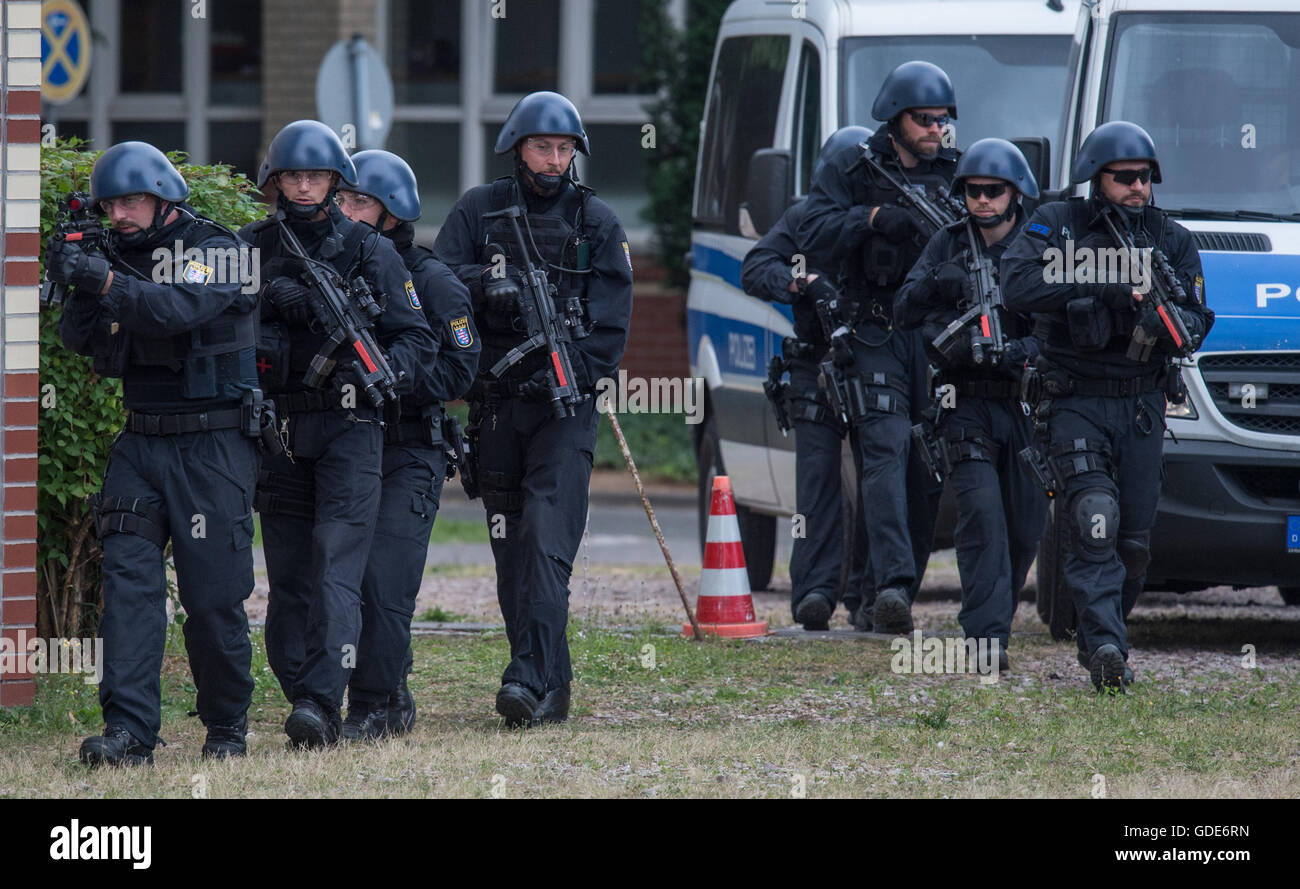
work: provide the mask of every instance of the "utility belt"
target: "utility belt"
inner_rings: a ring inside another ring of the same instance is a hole
[[[245,437],[259,441],[268,453],[274,455],[282,452],[282,442],[276,431],[276,403],[263,397],[260,389],[245,390],[240,407],[211,411],[171,414],[154,414],[129,410],[124,426],[125,431],[148,436],[166,436],[238,428]]]
[[[963,397],[1004,400],[1009,399],[1019,399],[1021,392],[1021,384],[1018,380],[1008,379],[997,380],[989,379],[952,379],[945,377],[940,377],[937,383],[954,386],[956,396]]]
[[[281,414],[287,415],[335,410],[342,408],[338,393],[331,391],[303,391],[295,392],[278,393],[273,397]]]
[[[420,417],[412,419],[401,419],[395,422],[385,422],[384,433],[384,444],[418,443],[431,446],[441,444],[444,440],[442,430],[444,413],[438,405]]]
[[[1071,377],[1066,371],[1040,358],[1037,366],[1026,370],[1021,383],[1022,400],[1030,404],[1036,404],[1045,398],[1050,399],[1073,396],[1118,398],[1140,395],[1162,388],[1168,390],[1170,386],[1181,387],[1181,376],[1178,369],[1163,367],[1152,373],[1130,378],[1096,379]]]

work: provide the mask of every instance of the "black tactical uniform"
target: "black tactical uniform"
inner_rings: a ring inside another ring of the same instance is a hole
[[[824,275],[808,285],[806,275],[799,280],[799,293],[789,291],[797,256],[803,255],[793,237],[807,206],[807,201],[792,205],[746,255],[741,272],[742,287],[748,295],[793,306],[794,336],[783,348],[790,376],[787,413],[796,433],[796,512],[803,517],[805,536],[794,538],[790,567],[792,584],[791,607],[795,620],[810,630],[825,630],[839,596],[840,568],[845,557],[853,559],[843,602],[851,618],[861,603],[865,569],[865,553],[844,553],[841,502],[841,445],[846,429],[818,377],[830,350],[816,307],[817,295],[834,300],[837,294]],[[823,158],[869,137],[870,131],[862,127],[844,127],[828,139],[822,151]],[[866,540],[861,507],[855,511],[858,543],[865,549]]]
[[[196,708],[209,732],[202,754],[219,757],[245,753],[246,714],[252,690],[248,626],[243,604],[253,588],[252,500],[259,459],[255,441],[240,430],[255,387],[256,293],[244,293],[230,265],[219,269],[211,250],[236,251],[239,243],[231,231],[199,216],[183,202],[189,187],[160,151],[142,142],[114,145],[97,160],[92,176],[93,201],[146,191],[159,199],[152,227],[125,236],[114,230],[108,237],[113,281],[106,294],[99,295],[111,265],[68,242],[51,241],[45,258],[51,279],[77,285],[62,314],[60,336],[69,349],[94,357],[98,373],[122,377],[127,419],[111,450],[101,493],[95,500],[98,530],[103,545],[104,610],[100,624],[105,666],[99,692],[107,731],[83,743],[80,758],[91,765],[151,762],[160,724],[160,670],[166,638],[166,592],[163,550],[171,538],[179,596],[186,613],[183,630],[197,693]],[[160,263],[154,250],[165,247],[169,256]],[[171,254],[182,244],[181,262]]]
[[[381,233],[392,241],[412,278],[418,301],[437,342],[436,360],[410,394],[400,400],[400,418],[390,416],[385,428],[382,491],[374,535],[362,582],[362,623],[357,662],[349,683],[349,711],[343,727],[344,738],[376,737],[408,731],[415,720],[415,708],[404,679],[410,669],[410,624],[424,571],[430,534],[435,520],[447,467],[442,430],[443,402],[461,397],[470,386],[477,368],[480,346],[466,286],[426,248],[414,244],[414,223],[421,215],[416,178],[404,160],[384,150],[369,150],[352,155],[358,182],[353,190],[379,199],[384,209],[377,223]],[[388,214],[401,222],[385,230]]]
[[[1041,205],[1002,259],[1002,283],[1007,307],[1035,315],[1035,335],[1043,347],[1038,363],[1043,392],[1037,415],[1045,419],[1050,437],[1046,453],[1065,489],[1057,495],[1059,514],[1074,532],[1074,547],[1065,560],[1064,577],[1075,601],[1080,662],[1089,667],[1095,686],[1123,689],[1127,647],[1125,619],[1143,587],[1162,474],[1162,435],[1167,394],[1178,398],[1178,369],[1170,364],[1170,341],[1163,336],[1144,362],[1125,356],[1139,315],[1131,296],[1135,283],[1066,283],[1049,269],[1051,247],[1063,251],[1114,247],[1098,213],[1107,203],[1094,180],[1093,197]],[[1115,214],[1140,247],[1158,247],[1165,253],[1188,299],[1177,310],[1196,345],[1212,327],[1213,314],[1205,305],[1201,265],[1192,235],[1152,205],[1132,212],[1120,207]],[[1071,176],[1075,183],[1093,179],[1107,163],[1122,160],[1150,160],[1155,183],[1160,181],[1153,142],[1143,129],[1125,121],[1098,126],[1082,145]]]
[[[955,542],[962,587],[962,608],[957,618],[967,638],[998,639],[1001,668],[1007,668],[1006,650],[1016,606],[1045,525],[1047,500],[1019,462],[1019,452],[1032,444],[1033,428],[1020,403],[1020,381],[1025,367],[1039,352],[1027,317],[1006,311],[999,313],[1005,346],[996,367],[986,359],[974,365],[968,330],[958,351],[947,360],[930,345],[967,307],[973,297],[967,279],[971,230],[977,231],[979,253],[993,262],[996,275],[997,262],[1026,223],[1016,194],[1007,208],[1015,224],[1000,240],[987,245],[973,218],[958,221],[932,237],[895,298],[895,320],[901,329],[922,331],[930,356],[940,371],[933,384],[953,401],[951,410],[941,410],[940,432],[958,513]],[[1003,178],[1033,200],[1039,192],[1026,162],[1014,145],[998,138],[977,141],[962,157],[953,185],[958,191],[967,177]],[[994,226],[1011,220],[1005,215],[990,219]]]
[[[854,366],[867,391],[869,409],[857,428],[862,471],[862,493],[870,555],[871,586],[877,593],[872,619],[877,632],[911,632],[910,608],[928,559],[941,487],[931,482],[910,449],[910,427],[928,403],[926,387],[927,362],[919,333],[894,330],[891,314],[895,293],[924,246],[917,230],[907,226],[896,190],[859,161],[863,151],[851,146],[827,160],[806,201],[808,208],[794,236],[818,267],[838,269],[845,297],[856,305],[856,330],[853,340]],[[915,167],[902,167],[889,133],[897,126],[892,119],[910,107],[948,107],[955,118],[955,101],[949,79],[936,66],[911,61],[894,70],[882,86],[872,113],[879,120],[892,120],[867,141],[867,150],[902,183],[923,186],[930,194],[949,185],[955,170],[958,152],[941,147],[933,158],[918,157]],[[904,222],[886,232],[882,227],[886,216]],[[881,207],[875,229],[869,221],[874,207]]]
[[[544,91],[526,96],[510,114],[496,146],[497,154],[515,150],[516,174],[470,190],[454,206],[435,243],[435,254],[469,286],[483,343],[479,376],[470,392],[471,428],[478,427],[479,476],[498,576],[498,593],[513,659],[504,672],[496,707],[511,727],[567,717],[571,672],[566,635],[569,577],[585,524],[598,417],[594,398],[577,405],[574,417],[554,417],[545,380],[549,357],[544,349],[534,351],[496,382],[485,372],[527,338],[519,312],[493,309],[517,298],[530,299],[519,283],[524,263],[507,220],[483,220],[484,214],[520,204],[527,213],[519,222],[530,242],[531,261],[557,289],[556,306],[575,296],[588,334],[567,345],[578,389],[591,394],[600,379],[614,376],[626,346],[632,304],[632,271],[626,235],[610,208],[566,174],[554,177],[531,173],[520,155],[522,139],[541,133],[569,137],[584,154],[589,147],[576,110],[564,97]],[[504,278],[497,278],[502,256],[506,264]]]
[[[243,227],[239,235],[261,251],[265,298],[261,361],[263,382],[287,428],[286,454],[268,458],[257,488],[270,587],[266,631],[267,658],[293,708],[285,729],[294,743],[313,747],[336,742],[341,728],[339,710],[351,670],[356,666],[360,629],[360,586],[380,501],[383,436],[381,418],[347,365],[353,358],[347,343],[333,352],[340,363],[320,388],[308,388],[303,378],[325,337],[306,315],[289,307],[301,287],[301,265],[285,248],[275,216]],[[332,192],[321,205],[295,206],[281,193],[277,198],[278,210],[309,256],[329,263],[347,282],[362,276],[384,309],[373,330],[399,380],[397,393],[406,397],[422,384],[434,353],[434,340],[418,304],[418,295],[392,243],[364,224],[350,222],[334,205]],[[259,187],[281,170],[330,169],[340,174],[344,184],[355,184],[355,169],[335,134],[317,121],[300,121],[287,125],[272,142],[259,176]],[[322,208],[328,215],[318,221],[310,217]]]

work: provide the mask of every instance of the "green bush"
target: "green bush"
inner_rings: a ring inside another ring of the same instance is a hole
[[[93,535],[87,498],[99,489],[110,446],[123,421],[120,380],[103,379],[93,372],[91,360],[65,350],[58,337],[59,309],[42,307],[40,337],[40,399],[38,477],[38,631],[45,636],[76,636],[93,632],[99,615],[101,551]],[[188,203],[201,213],[234,228],[266,215],[252,182],[226,165],[186,165],[182,151],[168,154],[191,186]],[[69,138],[41,151],[41,236],[43,245],[56,224],[58,202],[73,190],[88,190],[91,169],[100,152],[85,151],[80,140]]]
[[[692,482],[696,480],[697,472],[691,436],[691,426],[685,423],[683,414],[641,414],[619,413],[618,419],[634,461],[644,481],[655,480]],[[611,424],[606,417],[600,416],[594,462],[595,468],[625,470],[626,464]]]

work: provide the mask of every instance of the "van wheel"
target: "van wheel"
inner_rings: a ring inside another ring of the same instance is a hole
[[[1300,587],[1279,587],[1279,592],[1285,604],[1289,606],[1300,606]]]
[[[737,503],[736,510],[744,556],[751,590],[765,590],[770,584],[774,564],[777,517],[754,512]],[[704,554],[714,476],[725,474],[714,420],[711,415],[706,421],[697,453],[697,462],[699,483],[698,500],[699,537],[701,558]]]
[[[1068,528],[1056,519],[1057,502],[1053,501],[1049,509],[1047,526],[1039,547],[1036,575],[1037,579],[1036,607],[1040,618],[1048,625],[1051,637],[1055,640],[1062,641],[1073,637],[1076,624],[1075,608],[1064,581],[1064,568],[1066,555],[1069,549]]]

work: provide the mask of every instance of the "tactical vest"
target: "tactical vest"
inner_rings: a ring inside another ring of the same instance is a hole
[[[589,326],[586,287],[590,269],[591,232],[587,231],[586,204],[590,189],[573,184],[579,195],[572,223],[559,213],[529,213],[518,220],[534,267],[546,273],[548,282],[554,286],[557,311],[563,312],[566,301],[577,300],[585,328]],[[476,316],[485,351],[496,357],[526,338],[518,315],[495,312],[484,308]],[[498,246],[512,268],[522,273],[524,266],[509,219],[496,219],[488,226],[478,252],[477,260],[485,267],[491,267]],[[492,181],[488,211],[495,212],[515,204],[526,207],[513,175]],[[518,374],[540,365],[546,357],[539,352],[520,363]],[[566,194],[557,204],[567,207],[573,199]],[[481,366],[489,366],[486,358]]]
[[[222,314],[187,332],[168,337],[152,338],[133,333],[126,337],[124,382],[124,395],[130,408],[144,408],[149,406],[199,408],[208,406],[202,402],[239,401],[244,390],[256,385],[255,350],[258,334],[258,313],[254,310],[240,315]],[[189,238],[202,226],[210,226],[233,236],[229,230],[212,221],[200,218],[185,231],[165,235],[169,244],[179,239],[190,247],[200,247]],[[152,260],[153,246],[140,250]],[[169,373],[159,373],[151,368],[165,368]]]

